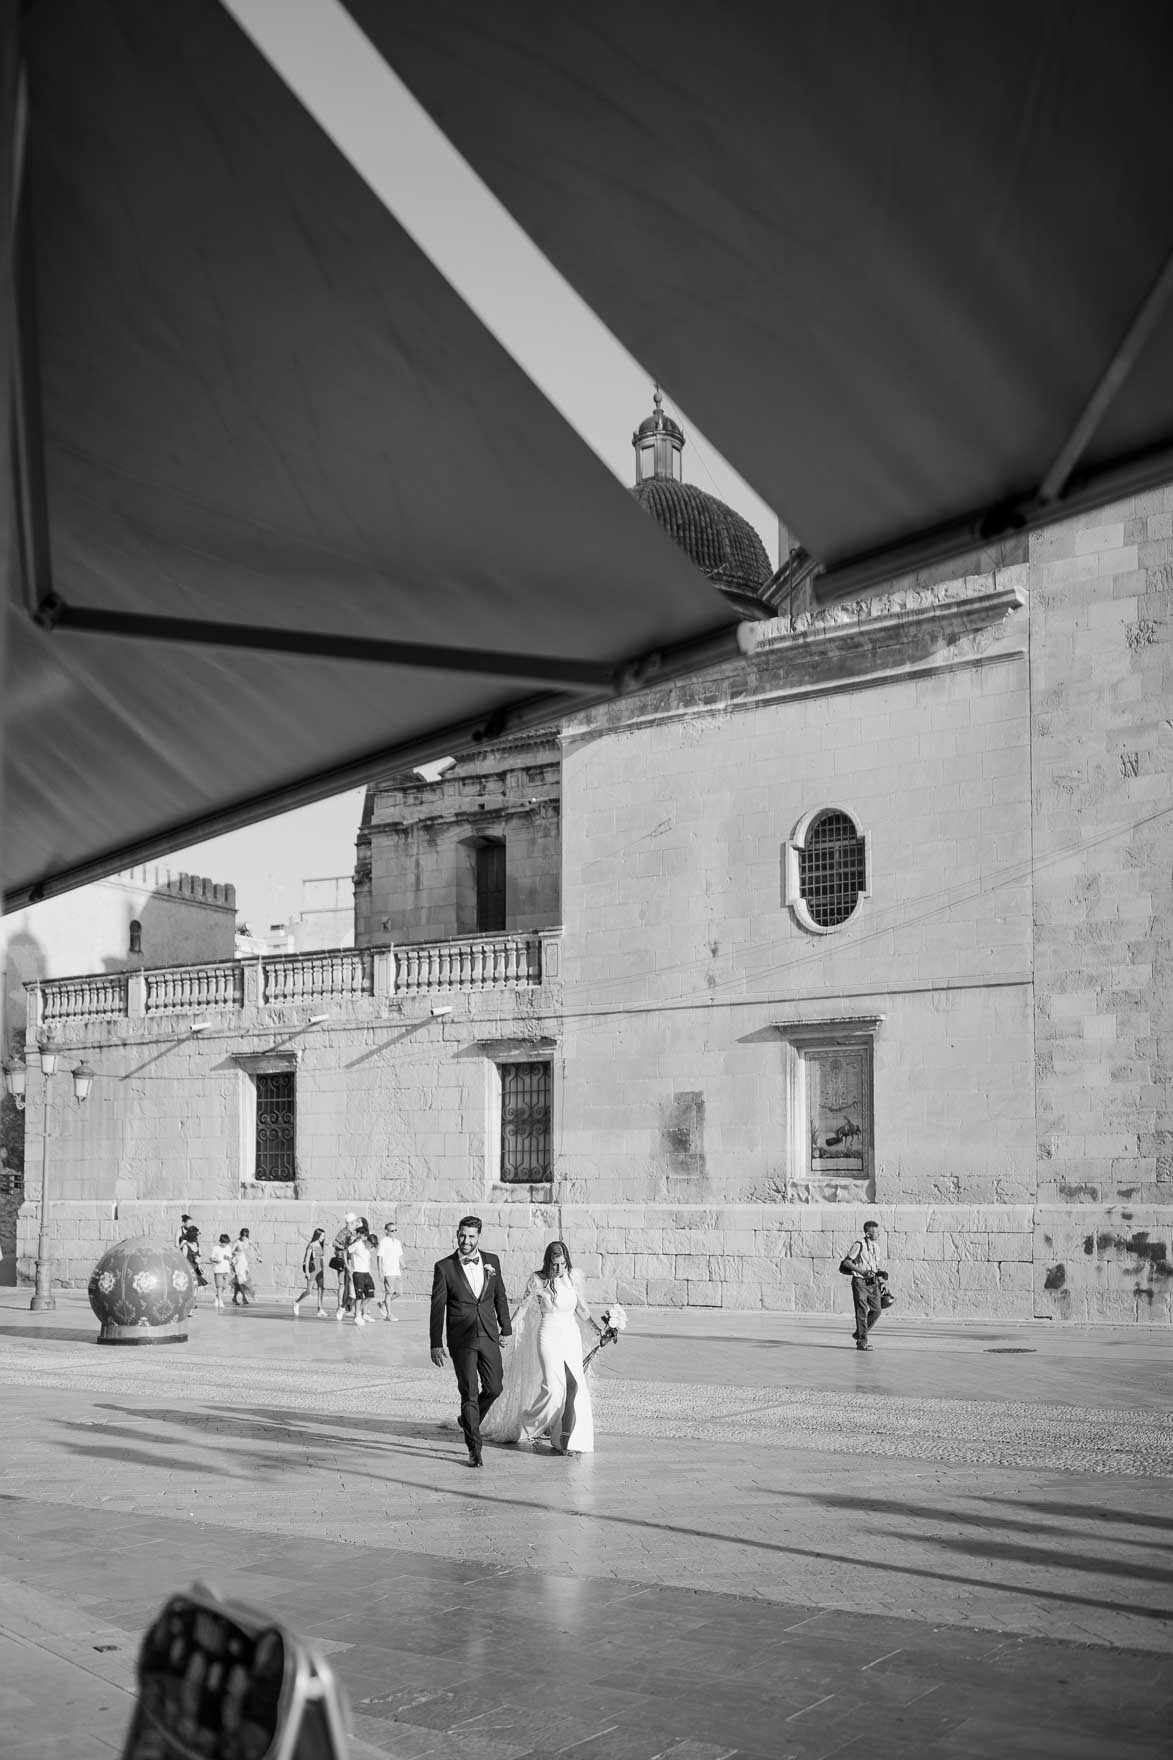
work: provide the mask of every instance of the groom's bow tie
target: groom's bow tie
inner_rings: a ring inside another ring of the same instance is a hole
[[[481,1255],[477,1254],[470,1257],[461,1256],[461,1263],[467,1266],[476,1265],[481,1264],[480,1256]]]

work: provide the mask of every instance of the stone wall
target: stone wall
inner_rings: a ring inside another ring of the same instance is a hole
[[[475,848],[478,837],[505,844],[506,931],[555,927],[560,921],[559,881],[561,864],[558,749],[552,735],[536,735],[466,754],[431,782],[412,775],[383,781],[368,790],[355,881],[356,939],[358,946],[439,940],[478,933]]]
[[[1162,1308],[1173,1197],[1173,489],[1167,488],[1049,529],[1031,537],[1031,610],[1034,887],[1039,1188],[1049,1240],[1039,1258],[1047,1305],[1056,1313],[1078,1318]]]
[[[167,1200],[191,1209],[198,1197],[221,1203],[268,1202],[273,1188],[248,1180],[249,1072],[238,1060],[272,1052],[296,1058],[297,1200],[383,1205],[423,1193],[458,1203],[471,1191],[488,1192],[490,1110],[485,1088],[496,1048],[553,1044],[557,1007],[553,986],[454,995],[444,1018],[432,1017],[428,997],[336,1001],[323,1025],[307,1026],[310,1007],[226,1010],[206,1032],[193,1036],[185,1018],[153,1017],[63,1024],[58,1034],[59,1068],[47,1083],[32,1059],[28,1076],[26,1163],[38,1180],[47,1126],[53,1203],[62,1205]],[[80,1053],[98,1072],[85,1106],[74,1102],[68,1068]]]
[[[139,867],[14,913],[0,924],[0,949],[4,966],[2,1040],[6,1045],[26,1028],[26,981],[104,971],[126,971],[232,959],[235,939],[235,890],[232,885],[154,867]],[[141,953],[130,953],[129,926],[133,920],[141,925]]]
[[[744,675],[673,687],[637,711],[625,703],[591,713],[566,729],[563,789],[565,856],[563,957],[567,1083],[560,1168],[566,1200],[732,1202],[766,1194],[789,1195],[804,1176],[806,1142],[789,1117],[783,1024],[881,1016],[874,1049],[875,1181],[859,1194],[882,1203],[1031,1201],[1035,1176],[1031,964],[1029,680],[1025,612],[1014,610],[1025,569],[1006,581],[965,583],[969,593],[866,618],[777,634]],[[785,848],[804,814],[825,806],[850,813],[869,840],[870,891],[850,921],[830,934],[811,933],[785,902]],[[686,1177],[672,1157],[682,1096],[693,1096],[692,1151]],[[979,630],[959,621],[965,605],[992,607]]]
[[[472,1202],[485,1223],[484,1244],[501,1253],[508,1288],[518,1291],[551,1239],[564,1239],[587,1280],[590,1301],[618,1300],[632,1308],[694,1306],[804,1313],[850,1313],[849,1284],[836,1269],[869,1218],[880,1221],[882,1247],[901,1315],[1030,1319],[1034,1308],[1034,1213],[1029,1206],[868,1206],[606,1207],[469,1201],[461,1204],[367,1202],[362,1207],[378,1230],[393,1216],[405,1246],[405,1294],[421,1299],[430,1293],[433,1261],[453,1249],[457,1220]],[[263,1257],[257,1281],[260,1298],[286,1300],[301,1287],[299,1272],[305,1243],[317,1225],[331,1237],[343,1225],[343,1205],[268,1201],[245,1204],[188,1202],[206,1248],[222,1231],[234,1236],[246,1224]],[[67,1214],[55,1212],[51,1228],[57,1281],[83,1286],[95,1261],[114,1241],[142,1232],[170,1242],[178,1225],[181,1205],[137,1202],[115,1206],[71,1205]],[[34,1208],[21,1221],[22,1276],[32,1277],[36,1230]]]

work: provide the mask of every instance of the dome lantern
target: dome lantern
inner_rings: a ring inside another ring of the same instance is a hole
[[[643,420],[631,439],[636,455],[636,486],[653,479],[683,481],[682,453],[685,442],[683,431],[676,422],[664,414],[660,389],[657,383],[654,388],[654,413]]]

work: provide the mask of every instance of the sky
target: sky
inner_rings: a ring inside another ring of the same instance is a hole
[[[635,478],[630,434],[652,407],[652,372],[631,356],[545,258],[427,116],[336,0],[223,0],[228,10],[409,234],[597,455],[627,485]],[[251,928],[287,920],[300,906],[301,879],[351,873],[362,795],[359,790],[170,855],[165,866],[236,884],[239,911]],[[773,561],[777,559],[777,517],[697,429],[664,386],[664,406],[685,428],[684,478],[736,508],[758,530]]]

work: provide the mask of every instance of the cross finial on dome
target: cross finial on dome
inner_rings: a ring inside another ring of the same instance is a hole
[[[662,409],[662,394],[658,382],[654,382],[653,389],[653,403],[658,414]]]

